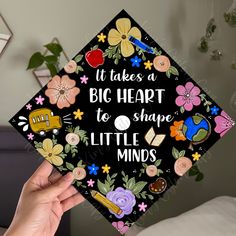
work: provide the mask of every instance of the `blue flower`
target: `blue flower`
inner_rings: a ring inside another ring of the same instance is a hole
[[[97,175],[97,170],[100,168],[94,164],[90,165],[92,166],[88,166],[89,172],[89,174],[93,175],[91,174],[96,175]]]
[[[130,60],[132,63],[132,67],[140,67],[140,62],[143,60],[137,56],[135,56],[135,57],[130,59]]]
[[[211,113],[213,115],[218,115],[219,108],[215,106],[214,105],[211,109],[210,107]]]

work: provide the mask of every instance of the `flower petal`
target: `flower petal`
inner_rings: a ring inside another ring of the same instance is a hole
[[[61,144],[57,144],[53,147],[52,152],[52,154],[56,155],[60,154],[63,150],[63,146]]]
[[[127,35],[129,31],[131,28],[131,23],[130,19],[126,18],[121,18],[117,20],[116,23],[117,30],[123,35],[123,34],[126,35]]]
[[[47,153],[44,149],[40,148],[35,149],[44,157],[46,158],[48,155],[48,151]]]
[[[117,226],[119,230],[123,228],[124,226],[124,222],[122,221],[118,221],[117,224]]]
[[[131,42],[127,39],[126,40],[122,40],[121,43],[121,53],[124,57],[128,57],[132,55],[134,52],[134,48]]]
[[[176,87],[176,92],[180,95],[185,95],[186,90],[184,86],[180,85]]]
[[[61,166],[63,164],[63,160],[60,156],[54,155],[50,158],[52,163],[57,166]]]
[[[186,102],[184,105],[185,110],[190,111],[193,109],[193,105],[192,102]]]
[[[57,75],[55,76],[51,79],[47,85],[48,89],[49,88],[59,89],[60,88],[61,80],[60,76]]]
[[[192,82],[187,82],[185,86],[185,88],[187,91],[188,92],[189,92],[193,89],[194,85]]]
[[[65,107],[70,107],[70,104],[66,98],[66,96],[65,95],[61,95],[58,100],[57,105],[58,108],[61,109]]]
[[[46,152],[51,153],[52,152],[53,144],[52,140],[48,138],[46,139],[44,139],[43,142],[43,148]]]
[[[184,96],[178,96],[175,101],[176,105],[181,107],[182,106],[186,103],[186,100]]]
[[[65,94],[65,97],[70,104],[74,104],[75,102],[75,97],[80,93],[80,89],[76,87],[73,88],[68,90],[67,90]]]
[[[196,106],[200,105],[201,103],[201,99],[197,96],[195,96],[192,100],[192,104]]]
[[[55,89],[50,89],[52,88],[48,89],[45,91],[45,95],[48,97],[49,97],[49,99],[51,104],[56,104],[60,95],[59,90]]]
[[[108,34],[108,43],[112,46],[114,46],[120,43],[121,41],[121,34],[115,29],[111,29]]]
[[[196,96],[200,94],[200,89],[196,86],[194,86],[190,92],[190,93],[192,96]]]
[[[129,227],[128,226],[124,226],[123,228],[118,231],[122,234],[125,234],[129,229]]]
[[[136,27],[132,27],[128,33],[129,36],[132,36],[140,40],[141,40],[141,31]]]
[[[67,89],[73,88],[76,84],[75,80],[70,79],[68,75],[64,75],[63,77],[62,75],[61,82],[61,87]]]

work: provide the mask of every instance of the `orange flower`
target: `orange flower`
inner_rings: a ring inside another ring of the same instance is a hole
[[[79,94],[80,90],[79,88],[75,87],[76,83],[74,80],[70,79],[68,75],[65,75],[61,77],[57,75],[55,75],[47,85],[47,90],[45,91],[45,95],[49,97],[51,105],[52,104],[57,104],[58,109],[61,109],[65,107],[70,107],[70,105],[75,103],[75,97]]]
[[[170,132],[171,130],[170,136],[172,137],[176,137],[174,138],[178,141],[182,140],[183,141],[187,140],[186,139],[182,131],[184,121],[183,120],[181,121],[174,121],[173,126],[170,127]]]

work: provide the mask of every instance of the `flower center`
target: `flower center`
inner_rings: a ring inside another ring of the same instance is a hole
[[[65,92],[65,90],[60,90],[59,92],[62,96]]]
[[[126,39],[126,35],[122,35],[121,37],[123,40]]]
[[[190,96],[190,94],[188,93],[186,93],[186,97],[189,98]]]
[[[49,152],[48,157],[51,157],[52,155],[52,153],[50,153]]]

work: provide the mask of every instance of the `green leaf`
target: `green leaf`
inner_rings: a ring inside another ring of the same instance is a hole
[[[167,72],[166,70],[166,75],[169,79],[170,78],[171,74],[169,69]]]
[[[146,163],[142,163],[142,166],[145,168],[147,168],[148,165]]]
[[[200,172],[197,176],[195,180],[198,182],[202,181],[204,177],[203,173]]]
[[[135,195],[141,192],[146,185],[147,183],[148,182],[140,181],[136,183],[132,190],[132,191]]]
[[[58,57],[60,56],[60,54],[62,51],[63,50],[60,44],[56,43],[50,43],[43,46],[45,47],[53,54]]]
[[[80,71],[84,71],[84,70],[81,66],[77,66],[78,73]]]
[[[99,180],[97,182],[97,186],[100,192],[105,195],[109,192],[110,189],[109,186],[107,186]]]
[[[70,152],[71,148],[72,147],[68,144],[66,144],[65,147],[65,152],[68,153]]]
[[[148,197],[151,201],[152,200],[155,198],[151,195],[148,195]]]
[[[182,105],[180,108],[180,112],[183,113],[184,113],[185,109]]]
[[[171,73],[177,76],[179,75],[179,73],[177,69],[173,66],[172,65],[169,69]]]
[[[82,60],[83,56],[84,55],[81,54],[77,55],[74,59],[74,61],[78,63],[79,62]]]
[[[175,159],[178,159],[180,156],[179,152],[174,146],[172,149],[172,154]]]
[[[80,187],[82,184],[82,182],[77,181],[76,185],[77,183],[77,187]]]
[[[58,57],[57,57],[53,55],[49,55],[44,57],[45,61],[49,64],[56,64],[58,61]]]
[[[157,167],[161,164],[162,160],[160,159],[156,160],[157,161],[153,164]]]
[[[56,75],[57,73],[57,67],[56,69],[55,65],[46,63],[46,65],[49,70],[52,77]]]
[[[37,52],[33,54],[30,59],[29,62],[27,69],[27,70],[32,69],[38,68],[40,66],[44,63],[44,56],[39,52]]]
[[[71,171],[75,168],[73,164],[66,162],[66,166],[68,170],[72,170]]]
[[[199,171],[197,166],[193,166],[189,171],[189,176],[193,176],[198,175]]]
[[[179,157],[183,157],[185,154],[186,153],[185,150],[183,150],[179,152]]]
[[[136,184],[135,179],[133,176],[132,178],[128,180],[126,187],[128,189],[132,191],[135,185]]]
[[[117,178],[115,177],[119,174],[117,173],[115,173],[111,176],[112,180],[113,178]]]

